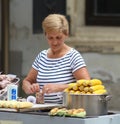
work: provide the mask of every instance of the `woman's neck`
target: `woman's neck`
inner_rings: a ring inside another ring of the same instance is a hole
[[[55,51],[51,49],[48,50],[48,57],[51,58],[59,58],[63,56],[67,53],[68,53],[68,50],[69,52],[71,48],[69,46],[65,45],[63,48],[56,51]]]

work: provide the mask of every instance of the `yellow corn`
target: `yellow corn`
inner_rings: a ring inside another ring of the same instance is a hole
[[[16,108],[29,108],[33,106],[33,103],[29,102],[18,102],[16,106]]]
[[[67,88],[63,91],[65,92],[69,92],[69,89]]]
[[[91,92],[87,92],[86,94],[93,94]]]
[[[76,86],[76,83],[71,83],[69,84],[68,85],[68,89],[72,89],[75,84]]]
[[[33,103],[29,102],[25,102],[13,101],[0,101],[0,104],[2,108],[28,108],[33,106]]]
[[[82,91],[81,94],[86,94],[85,91]]]
[[[90,88],[92,91],[101,90],[105,88],[103,85],[94,85],[96,86],[91,86]]]
[[[76,82],[68,84],[68,88],[67,88],[63,91],[66,92],[74,94],[98,94],[107,93],[107,92],[105,88],[102,84],[102,81],[98,79],[87,80],[85,79],[80,79],[82,80],[77,80]]]
[[[98,85],[102,85],[102,81],[98,79],[94,79],[90,80],[89,86],[90,85],[91,86]]]
[[[88,85],[89,87],[90,80],[87,80],[83,82],[83,86],[87,87]]]
[[[87,81],[84,79],[80,79],[82,80],[79,80],[76,82],[78,86],[84,85],[82,84],[85,82]]]
[[[93,93],[93,89],[91,89],[90,86],[88,92]]]
[[[11,108],[17,108],[17,105],[18,101],[9,101],[9,103],[8,107]]]
[[[0,108],[3,108],[5,105],[6,101],[4,100],[0,100]]]
[[[88,92],[89,91],[89,87],[84,87],[84,92]]]
[[[72,88],[72,89],[76,91],[77,89],[78,91],[78,87],[76,83]]]
[[[80,91],[84,91],[84,86],[82,84],[79,88]]]
[[[70,93],[72,93],[72,94],[76,92],[74,90],[70,90],[69,94]]]
[[[80,91],[76,91],[75,94],[80,94]]]
[[[103,89],[101,90],[97,90],[92,93],[94,94],[103,94],[107,93],[107,90]]]

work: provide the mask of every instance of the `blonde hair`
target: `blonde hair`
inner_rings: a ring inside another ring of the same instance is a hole
[[[68,22],[65,16],[60,14],[51,14],[49,15],[43,20],[42,25],[43,30],[45,33],[56,32],[64,33],[66,35],[70,34],[69,33],[69,27]]]

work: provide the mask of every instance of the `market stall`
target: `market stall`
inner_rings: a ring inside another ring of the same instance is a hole
[[[16,98],[18,99],[9,100],[7,96],[9,96],[9,94],[8,93],[11,93],[11,99],[12,97],[17,94],[15,92],[11,92],[12,90],[14,91],[16,90],[12,87],[10,87],[10,92],[8,92],[8,87],[7,85],[12,84],[12,85],[17,85],[19,81],[15,76],[13,81],[13,74],[12,77],[12,81],[11,79],[11,75],[2,75],[1,78],[1,89],[0,110],[0,124],[62,124],[60,123],[67,124],[71,124],[69,123],[76,124],[119,124],[120,120],[120,112],[110,111],[108,110],[107,106],[108,102],[111,98],[107,93],[105,88],[100,80],[89,80],[91,81],[85,80],[81,80],[73,84],[73,83],[69,85],[69,87],[64,90],[63,95],[63,104],[47,103],[41,102],[43,103],[36,103],[35,100],[36,100],[38,96],[34,97],[32,96],[28,96],[29,99],[25,99],[21,98],[21,99]],[[44,99],[40,99],[38,100],[42,100]],[[8,82],[6,83],[3,82]]]
[[[12,124],[62,124],[60,123],[65,124],[119,124],[120,120],[120,114],[118,113],[112,113],[108,115],[92,117],[79,118],[71,117],[65,117],[53,116],[49,116],[47,112],[19,112],[15,113],[17,112],[12,112],[0,111],[0,123],[3,124],[9,124],[7,123]]]

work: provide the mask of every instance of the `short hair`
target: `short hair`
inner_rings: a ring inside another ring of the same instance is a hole
[[[66,35],[70,34],[69,33],[69,25],[67,20],[65,16],[60,14],[51,14],[49,15],[43,20],[42,25],[43,30],[45,33],[56,32],[60,32],[65,34]]]

